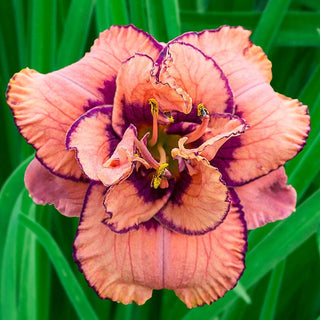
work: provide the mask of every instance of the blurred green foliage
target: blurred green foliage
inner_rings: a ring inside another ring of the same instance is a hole
[[[161,0],[9,0],[0,2],[0,82],[1,160],[0,183],[2,187],[0,198],[0,245],[1,295],[0,314],[3,319],[148,319],[222,319],[316,319],[320,313],[320,234],[319,230],[320,216],[320,90],[320,2],[316,0]],[[24,188],[23,177],[25,168],[33,151],[20,136],[5,100],[6,86],[11,76],[26,66],[45,73],[75,62],[89,49],[99,32],[114,24],[125,24],[132,23],[155,36],[158,40],[166,42],[183,32],[216,28],[223,24],[240,25],[253,31],[252,40],[266,51],[273,64],[273,76],[272,84],[276,91],[300,100],[309,105],[313,128],[304,151],[287,165],[288,180],[298,191],[298,210],[289,218],[250,232],[246,268],[238,286],[213,305],[188,310],[171,291],[164,290],[155,292],[153,298],[143,306],[132,305],[126,306],[100,300],[83,279],[72,259],[72,246],[77,220],[63,217],[51,207],[40,207],[33,204]]]

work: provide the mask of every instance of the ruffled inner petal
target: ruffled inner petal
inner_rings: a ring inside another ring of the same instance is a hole
[[[197,34],[188,33],[178,38],[178,41],[190,42],[215,60],[221,68],[228,79],[231,88],[233,92],[236,106],[236,113],[243,118],[250,127],[245,133],[236,139],[231,139],[222,147],[213,164],[219,167],[228,185],[241,185],[266,174],[282,165],[296,155],[303,147],[310,128],[310,120],[307,107],[297,101],[281,96],[274,92],[269,84],[270,78],[270,63],[263,54],[260,48],[253,45],[249,39],[250,33],[242,28],[234,28],[226,26],[214,31],[207,31]]]
[[[134,157],[135,149],[134,138],[135,140],[137,132],[133,125],[128,127],[120,141],[113,131],[111,121],[112,107],[105,106],[93,108],[81,117],[73,124],[68,133],[66,144],[69,149],[75,149],[78,160],[82,168],[89,178],[93,180],[100,181],[107,186],[118,182],[128,176],[132,170],[132,161]]]
[[[207,56],[197,48],[189,44],[185,43],[173,42],[166,49],[166,57],[163,61],[159,76],[160,82],[170,77],[174,79],[176,86],[181,88],[189,94],[192,99],[193,106],[196,110],[198,104],[203,103],[210,113],[222,113],[226,112],[231,113],[234,111],[234,106],[233,95],[226,77],[220,68],[213,59]],[[184,120],[188,121],[188,115],[186,115]]]
[[[291,215],[291,213],[295,211],[296,199],[297,197],[295,189],[290,185],[286,185],[287,179],[284,168],[280,166],[280,168],[260,178],[242,186],[234,188],[239,197],[245,213],[245,219],[247,223],[248,229],[254,229],[263,226],[268,223],[284,219]]]
[[[180,151],[174,148],[173,153],[175,155],[180,152],[188,157],[193,153],[201,156],[205,158],[210,161],[214,158],[216,154],[223,144],[231,138],[233,138],[243,134],[248,127],[245,123],[244,120],[236,116],[229,114],[213,114],[210,118],[209,126],[206,131],[200,139],[194,143],[188,145],[188,141],[187,137],[184,137],[179,140],[179,147]],[[187,123],[182,123],[179,127],[177,123],[177,129],[184,131],[188,131],[189,127],[192,127]]]
[[[58,211],[64,215],[70,217],[79,217],[81,212],[85,196],[89,183],[81,182],[75,182],[71,180],[64,179],[54,175],[48,170],[35,158],[31,162],[27,168],[24,179],[27,190],[35,203],[43,205],[48,204],[53,204]]]
[[[138,127],[142,125],[152,125],[152,117],[149,99],[155,99],[159,105],[159,108],[164,111],[169,111],[173,108],[180,111],[185,112],[190,109],[188,105],[191,105],[190,97],[184,92],[173,87],[168,83],[156,82],[152,75],[156,67],[153,60],[148,55],[137,54],[123,63],[117,78],[117,88],[114,102],[113,117],[113,129],[121,137],[125,129],[131,123]]]
[[[146,223],[141,224],[139,229],[122,234],[118,234],[113,232],[101,222],[105,216],[105,211],[102,204],[106,190],[102,185],[94,185],[89,189],[74,245],[75,251],[74,256],[88,282],[97,292],[101,298],[107,298],[126,304],[133,302],[142,304],[151,297],[152,289],[166,288],[175,290],[178,296],[190,307],[211,303],[224,295],[226,291],[234,287],[244,268],[244,256],[246,249],[246,229],[242,213],[238,207],[233,206],[224,221],[217,229],[202,236],[188,236],[168,230],[153,220]]]
[[[133,173],[128,179],[115,186],[111,187],[107,192],[104,204],[108,215],[104,222],[111,230],[120,233],[126,232],[133,229],[138,229],[140,223],[150,220],[165,204],[168,200],[172,192],[173,186],[171,182],[168,188],[156,190],[150,186],[150,181],[138,173]]]
[[[74,121],[90,108],[94,106],[113,103],[115,88],[115,79],[122,62],[137,52],[143,52],[156,59],[162,48],[151,36],[132,26],[122,27],[114,26],[100,34],[89,53],[76,63],[57,71],[44,75],[29,69],[24,69],[13,77],[8,85],[7,100],[13,112],[16,124],[19,128],[20,132],[37,151],[37,156],[45,166],[55,173],[68,178],[77,179],[82,178],[82,172],[78,165],[74,156],[74,151],[66,151],[65,144],[66,133]]]
[[[216,228],[224,219],[229,209],[228,189],[222,181],[220,172],[215,168],[209,165],[206,159],[188,159],[186,165],[188,172],[183,172],[175,186],[173,194],[166,205],[156,214],[155,218],[166,227],[177,232],[189,235],[197,235],[206,233]]]

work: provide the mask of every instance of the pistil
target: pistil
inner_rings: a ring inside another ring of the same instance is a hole
[[[165,163],[167,160],[166,154],[165,150],[161,144],[158,144],[157,147],[159,153],[160,159],[160,163]]]
[[[152,155],[144,142],[137,139],[135,139],[135,143],[136,147],[138,150],[142,159],[148,164],[149,168],[157,169],[160,165],[160,163],[154,159]]]

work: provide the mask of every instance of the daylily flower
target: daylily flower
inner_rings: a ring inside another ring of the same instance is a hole
[[[247,244],[247,229],[252,229],[288,216],[295,210],[296,191],[286,184],[286,176],[283,165],[303,148],[309,131],[308,108],[299,102],[274,92],[271,86],[271,64],[262,50],[249,40],[250,32],[240,27],[224,26],[216,30],[186,33],[166,44],[161,44],[148,34],[131,26],[114,26],[99,35],[90,52],[79,61],[60,70],[44,75],[26,68],[12,78],[8,88],[7,99],[20,132],[36,150],[36,156],[27,169],[25,177],[26,187],[37,204],[54,204],[61,214],[81,217],[74,245],[74,257],[85,277],[101,298],[107,298],[127,304],[133,302],[142,304],[151,297],[153,289],[171,288],[188,307],[212,303],[236,285],[245,268],[244,261]]]

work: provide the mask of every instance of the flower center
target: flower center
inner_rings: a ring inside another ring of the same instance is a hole
[[[157,101],[153,98],[149,99],[149,100],[153,122],[152,123],[152,135],[148,142],[148,138],[151,132],[146,133],[141,140],[137,139],[135,140],[136,150],[137,148],[136,160],[143,164],[148,169],[154,169],[155,171],[150,184],[152,188],[166,188],[169,186],[168,179],[179,177],[183,167],[179,163],[177,159],[172,158],[171,154],[171,150],[177,147],[179,139],[184,136],[188,138],[186,144],[194,142],[203,136],[206,131],[207,130],[210,118],[208,111],[202,103],[199,104],[197,108],[197,114],[201,120],[201,124],[193,131],[186,135],[176,134],[167,134],[166,129],[175,122],[169,111],[159,111],[159,106]]]

